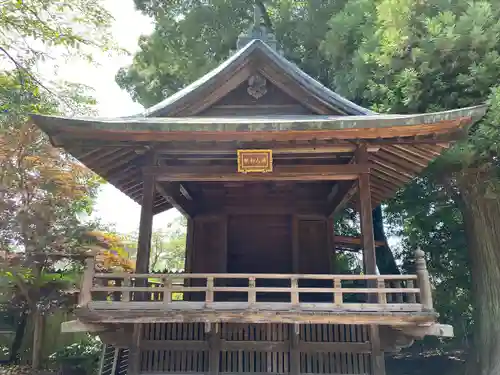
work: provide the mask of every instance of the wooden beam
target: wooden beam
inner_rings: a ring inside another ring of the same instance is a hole
[[[219,215],[223,214],[230,215],[289,215],[297,214],[304,215],[314,215],[318,217],[325,217],[324,212],[324,208],[319,204],[300,205],[296,203],[290,203],[288,206],[280,203],[275,204],[273,203],[268,204],[269,201],[259,201],[259,204],[243,204],[236,206],[231,205],[221,199],[219,207],[212,203],[210,206],[204,205],[197,206],[197,216],[201,214]]]
[[[117,302],[101,301],[90,303],[88,308],[80,308],[76,310],[78,318],[85,322],[94,323],[142,323],[207,322],[256,323],[260,324],[269,323],[332,324],[362,324],[391,325],[400,327],[430,324],[435,322],[437,318],[437,313],[421,311],[421,305],[417,304],[402,303],[381,305],[349,303],[349,309],[339,309],[334,303],[328,304],[301,304],[293,307],[291,303],[271,303],[268,310],[259,303],[253,310],[248,303],[242,309],[237,303],[219,302],[214,302],[211,309],[205,309],[205,302],[174,301],[170,303],[173,307],[165,310],[163,302]]]
[[[185,143],[177,142],[164,146],[160,145],[154,148],[161,156],[168,155],[173,155],[178,156],[183,155],[187,156],[192,155],[233,155],[236,157],[237,150],[246,148],[267,149],[273,149],[273,155],[318,154],[354,153],[357,147],[354,143],[328,144],[293,144],[287,143],[283,144],[271,143],[242,144],[238,145],[232,144],[227,145],[218,143],[205,142],[203,143]],[[368,146],[368,152],[377,152],[381,146]]]
[[[238,140],[231,142],[219,143],[212,141],[201,141],[195,137],[192,139],[181,141],[167,141],[161,142],[157,139],[153,141],[155,150],[159,152],[188,154],[228,152],[233,153],[238,149],[243,148],[254,148],[273,149],[288,148],[297,149],[297,152],[302,152],[301,149],[323,149],[327,152],[335,152],[343,147],[347,147],[354,152],[357,146],[352,142],[339,139],[331,139],[312,145],[304,143],[277,143],[273,140],[266,142],[251,140],[244,141]],[[126,148],[136,150],[138,153],[143,152],[152,144],[150,142],[127,140],[119,140],[113,141],[86,137],[76,138],[69,136],[60,139],[67,142],[68,151],[78,158],[83,157],[88,157],[93,154],[100,153],[102,149],[113,148]],[[369,152],[375,152],[381,147],[385,148],[395,144],[404,145],[424,145],[437,146],[441,148],[450,148],[450,142],[455,141],[460,138],[458,134],[451,133],[447,134],[431,135],[424,138],[417,138],[413,136],[403,137],[393,137],[381,139],[366,140]],[[358,137],[357,140],[363,141],[362,137]],[[328,149],[332,145],[334,149]],[[234,145],[236,141],[239,145]],[[312,139],[303,141],[307,142]],[[336,146],[340,148],[335,149]]]
[[[187,190],[183,184],[180,184],[179,189],[180,187],[180,192],[187,200],[191,201],[193,200],[192,195],[189,191],[188,188]]]
[[[369,173],[370,167],[368,163],[364,164],[320,165],[309,165],[275,166],[273,172],[267,173],[238,173],[236,164],[233,166],[166,166],[146,167],[142,169],[145,176],[155,176],[157,181],[269,181],[276,180],[299,181],[316,181],[339,180],[357,180],[359,173]]]
[[[335,236],[334,238],[334,242],[336,245],[339,244],[345,247],[348,247],[359,248],[362,246],[362,242],[360,237],[346,236]],[[383,246],[385,245],[384,241],[375,241],[376,246]]]
[[[142,340],[141,345],[141,349],[152,350],[164,350],[193,351],[204,351],[209,349],[210,337],[208,341],[200,340]],[[208,333],[209,336],[212,332]]]
[[[333,196],[331,201],[328,205],[326,210],[326,214],[328,217],[332,217],[345,207],[346,205],[356,193],[358,190],[358,185],[357,181],[345,181],[337,183],[338,187],[336,192]]]
[[[178,210],[181,214],[187,218],[191,218],[194,214],[195,210],[192,202],[187,200],[180,192],[180,183],[167,183],[161,184],[157,182],[156,185],[156,189],[160,195],[162,195],[170,205]]]
[[[363,249],[363,261],[364,269],[366,274],[376,274],[376,267],[375,245],[373,225],[372,214],[371,194],[370,189],[370,177],[369,173],[362,173],[358,180],[359,202],[359,206],[361,230],[361,234]],[[356,153],[356,163],[365,164],[368,159],[368,153],[365,146],[360,146]]]
[[[356,353],[371,353],[371,347],[369,343],[365,342],[300,342],[298,347],[300,352],[318,353],[319,352],[333,352]]]
[[[211,341],[215,338],[219,341],[217,344],[218,349],[224,351],[246,351],[271,352],[286,352],[291,344],[286,341],[275,341],[271,340],[267,341],[239,340],[225,340],[218,338],[217,333],[210,331],[208,334],[209,337],[207,341],[199,340],[141,340],[141,349],[156,350],[202,351],[211,350]],[[329,352],[360,353],[371,353],[371,346],[369,342],[312,342],[298,341],[298,334],[293,334],[292,343],[293,348],[300,352],[308,353]],[[295,330],[295,325],[291,324],[292,330]]]
[[[105,325],[92,324],[88,324],[84,323],[79,320],[70,320],[72,321],[62,322],[61,325],[61,333],[68,333],[85,332],[89,332],[93,333],[106,331],[109,327]]]
[[[426,336],[430,336],[445,337],[450,338],[454,337],[454,333],[453,326],[449,325],[435,323],[428,326],[403,327],[399,330],[406,335],[420,339]],[[394,327],[392,328],[398,329],[398,327]]]

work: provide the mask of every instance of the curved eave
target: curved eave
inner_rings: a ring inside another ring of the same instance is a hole
[[[333,140],[341,144],[352,144],[352,141],[363,140],[378,146],[378,151],[371,153],[372,168],[370,174],[373,206],[390,197],[419,173],[448,146],[447,142],[456,139],[463,128],[485,115],[486,105],[457,110],[420,115],[379,115],[332,117],[319,116],[311,117],[238,118],[224,119],[207,118],[106,119],[74,119],[37,115],[32,115],[32,121],[47,133],[55,146],[62,147],[86,166],[138,203],[142,203],[142,169],[144,156],[141,152],[145,146],[156,145],[166,142],[167,148],[179,140],[202,144],[215,144],[207,141],[231,141],[244,147],[247,142],[254,144],[256,140],[292,148],[315,141],[319,145],[328,145]],[[161,194],[156,194],[154,200],[154,212],[159,213],[172,207]],[[424,143],[413,143],[414,138],[432,139]]]
[[[297,138],[338,139],[367,139],[426,136],[426,135],[451,133],[472,123],[483,116],[487,107],[484,105],[467,108],[433,113],[410,115],[325,116],[278,116],[239,118],[216,118],[212,117],[190,118],[137,118],[115,119],[83,118],[71,118],[36,115],[32,116],[34,123],[50,136],[55,146],[64,146],[65,140],[69,138],[125,141],[156,142],[178,140],[206,141],[215,140],[275,139],[282,137],[289,139]]]
[[[304,72],[297,66],[285,58],[261,40],[255,39],[239,50],[220,65],[199,79],[157,104],[144,111],[143,116],[148,117],[167,116],[179,106],[181,106],[197,95],[205,88],[212,85],[220,76],[226,76],[232,71],[236,69],[248,59],[250,55],[256,51],[260,52],[288,76],[308,91],[310,95],[315,97],[328,106],[331,110],[350,115],[362,115],[373,114],[375,113],[354,103],[332,91]]]

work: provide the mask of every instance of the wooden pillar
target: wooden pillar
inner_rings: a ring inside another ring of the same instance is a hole
[[[129,357],[129,363],[128,368],[127,375],[139,375],[141,371],[141,351],[140,346],[142,330],[142,324],[137,324],[137,323],[132,326],[134,326],[132,334],[132,344],[130,348]]]
[[[148,273],[149,269],[153,215],[153,208],[155,189],[155,179],[154,175],[143,175],[143,195],[139,228],[139,232],[136,262],[136,273]],[[130,348],[129,365],[128,375],[139,375],[141,368],[141,347],[142,330],[143,324],[137,323],[133,324],[132,343]],[[147,166],[156,165],[156,155],[151,151],[146,156]],[[147,286],[147,280],[142,280],[136,281],[136,285],[141,286]],[[135,293],[134,297],[140,300],[145,297],[143,293]]]
[[[214,324],[210,324],[210,332],[208,332],[209,356],[209,375],[218,375],[220,371],[220,363],[221,341],[220,334],[218,329],[219,325],[216,323]]]
[[[222,255],[220,256],[223,258],[218,261],[223,262],[221,271],[224,273],[228,273],[228,227],[229,223],[228,222],[229,218],[228,215],[222,215],[221,219],[222,231],[221,229],[222,245],[223,249],[222,250]]]
[[[291,229],[292,227],[292,273],[296,274],[300,272],[299,269],[299,250],[300,252],[299,245],[299,219],[297,215],[293,214],[291,218],[292,222]]]
[[[194,244],[195,238],[195,219],[187,216],[187,228],[185,250],[185,258],[184,273],[193,273],[193,266],[195,246]],[[193,286],[192,279],[188,278],[184,278],[184,286],[187,287]],[[188,301],[192,299],[192,293],[186,292],[183,295],[183,300]]]
[[[289,371],[290,375],[300,375],[300,360],[299,337],[299,324],[290,324],[290,363],[290,367]]]
[[[330,263],[330,274],[336,274],[338,271],[337,257],[335,244],[334,233],[334,221],[333,217],[329,217],[326,219],[327,231],[327,242],[328,252]]]
[[[370,325],[371,357],[372,375],[386,375],[385,366],[385,361],[384,354],[381,348],[380,338],[379,327],[378,325]]]
[[[370,185],[370,177],[369,173],[361,173],[358,180],[359,202],[359,206],[361,229],[361,235],[363,251],[363,260],[364,272],[367,274],[376,274],[376,259],[372,212]],[[368,153],[366,145],[361,145],[356,152],[356,163],[368,163]]]
[[[187,227],[185,251],[185,264],[184,268],[186,273],[191,273],[192,271],[192,266],[194,246],[194,219],[190,218],[187,218]]]
[[[149,263],[151,244],[153,213],[153,208],[155,189],[155,176],[152,174],[143,175],[143,195],[139,228],[139,232],[136,263],[136,273],[149,273]],[[148,165],[156,165],[156,159],[154,153],[150,152],[146,157],[148,161]]]

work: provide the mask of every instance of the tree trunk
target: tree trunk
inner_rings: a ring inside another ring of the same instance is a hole
[[[400,274],[400,271],[396,264],[394,256],[387,243],[387,239],[385,235],[383,221],[383,215],[382,210],[380,205],[372,211],[372,215],[374,231],[374,237],[375,241],[383,241],[385,246],[380,246],[376,247],[376,261],[380,274]]]
[[[484,188],[488,183],[484,180],[478,183],[477,175],[473,178],[461,182],[460,190],[468,250],[471,264],[472,286],[472,295],[474,302],[474,352],[470,357],[468,371],[469,375],[500,375],[500,248],[500,201],[498,197],[491,199],[485,193]]]
[[[33,334],[32,360],[32,368],[35,370],[39,369],[41,364],[42,346],[43,340],[44,320],[44,316],[39,310],[35,310],[33,314],[33,323],[34,327]]]
[[[11,348],[10,357],[9,355],[8,363],[15,364],[19,359],[18,357],[20,348],[21,348],[26,329],[28,314],[26,311],[21,311],[17,324],[15,335]]]

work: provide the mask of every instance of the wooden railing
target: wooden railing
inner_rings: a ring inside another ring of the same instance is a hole
[[[167,274],[94,273],[91,258],[87,264],[87,269],[80,296],[80,306],[95,301],[103,301],[129,303],[149,301],[153,303],[160,303],[163,308],[189,301],[203,301],[206,308],[222,307],[224,303],[235,302],[243,302],[248,308],[265,306],[270,307],[274,303],[293,308],[305,303],[310,305],[316,303],[329,304],[334,309],[363,309],[367,307],[375,307],[379,310],[418,311],[433,309],[429,278],[422,252],[416,251],[416,275],[333,275],[315,274],[308,275],[286,274]]]

